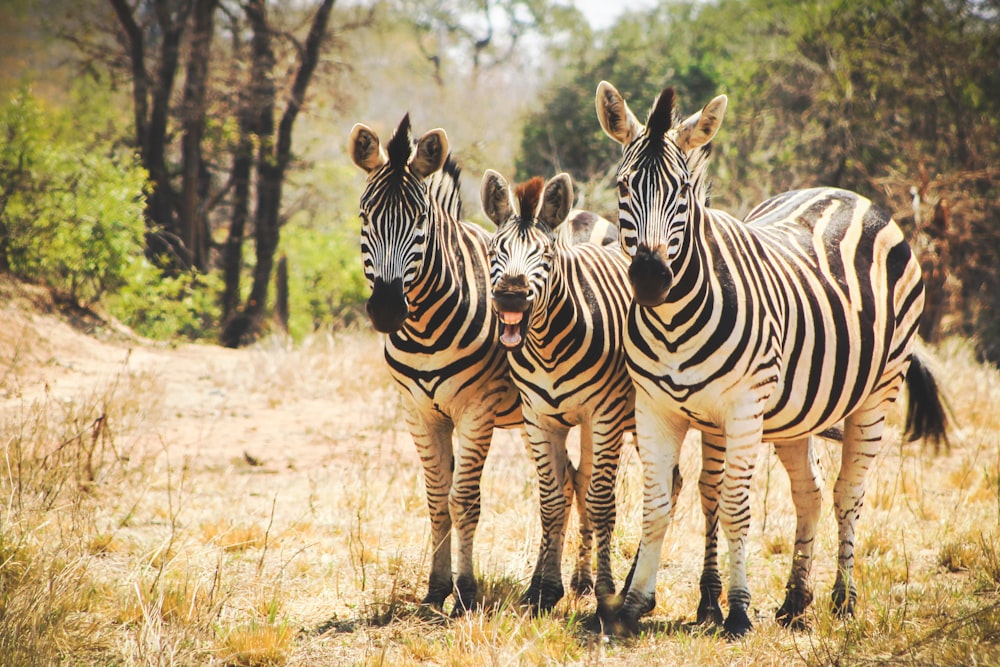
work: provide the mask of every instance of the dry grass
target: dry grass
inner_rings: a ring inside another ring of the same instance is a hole
[[[836,529],[830,494],[840,455],[833,444],[819,447],[827,488],[813,576],[817,594],[806,632],[778,628],[772,617],[783,596],[794,526],[787,480],[773,452],[763,454],[754,483],[754,525],[748,550],[756,629],[743,641],[730,642],[690,626],[697,603],[704,529],[697,496],[698,450],[695,438],[686,444],[682,464],[685,485],[664,548],[655,608],[639,637],[605,639],[588,628],[595,608],[591,599],[565,598],[548,617],[533,618],[517,603],[531,570],[539,537],[533,468],[516,433],[498,433],[484,475],[483,512],[475,548],[484,610],[454,621],[420,608],[430,554],[422,476],[374,335],[357,333],[316,339],[293,349],[274,340],[243,353],[201,347],[151,351],[108,346],[106,374],[39,392],[21,381],[2,406],[3,468],[0,486],[0,665],[15,667],[41,665],[535,665],[539,664],[716,665],[997,664],[1000,649],[1000,372],[976,364],[968,346],[953,340],[938,350],[938,373],[958,423],[950,450],[939,453],[901,440],[897,424],[870,477],[858,548],[856,618],[844,622],[831,613],[829,595],[835,567]],[[638,540],[641,497],[637,457],[629,449],[621,472],[614,558],[619,583],[624,576]],[[19,377],[29,360],[22,355],[0,377]],[[575,546],[571,536],[565,569],[568,574]]]

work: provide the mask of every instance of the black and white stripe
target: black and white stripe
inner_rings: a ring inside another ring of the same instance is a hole
[[[573,585],[579,590],[590,586],[590,530],[596,531],[597,571],[593,586],[602,618],[615,592],[611,568],[611,537],[615,521],[615,485],[623,435],[633,428],[634,391],[626,367],[623,336],[626,313],[630,299],[626,259],[619,250],[613,224],[583,212],[570,213],[573,189],[569,174],[560,174],[546,184],[538,177],[511,190],[501,174],[488,169],[482,183],[483,209],[497,227],[489,248],[493,307],[499,314],[503,328],[501,342],[508,351],[512,377],[521,394],[525,427],[539,478],[540,509],[543,532],[538,559],[527,597],[531,605],[548,610],[564,595],[560,567],[567,506],[567,434],[572,426],[581,426],[581,452],[577,490],[585,494],[584,546]],[[609,233],[592,233],[583,236],[613,241],[613,246],[585,242],[571,245],[565,241],[566,230],[584,218],[593,229],[604,227]]]
[[[423,465],[430,518],[433,554],[426,604],[440,607],[454,589],[456,614],[474,603],[476,588],[472,562],[473,540],[480,513],[480,480],[494,428],[521,424],[520,401],[509,377],[506,354],[499,344],[499,325],[488,301],[487,246],[489,234],[480,227],[460,221],[459,170],[448,156],[448,141],[444,130],[432,130],[413,142],[407,115],[384,150],[376,134],[361,123],[353,127],[348,146],[354,162],[368,174],[360,205],[362,221],[361,246],[365,276],[373,292],[366,309],[376,330],[386,333],[385,358],[406,404],[409,427]],[[458,563],[453,584],[451,534],[453,526],[458,540]]]
[[[914,436],[944,437],[945,417],[935,384],[914,350],[914,336],[924,300],[920,268],[896,223],[864,197],[826,187],[783,194],[761,205],[743,221],[702,205],[693,194],[689,156],[715,136],[728,102],[722,95],[680,125],[673,124],[673,90],[664,90],[643,127],[615,88],[602,81],[597,92],[597,110],[603,129],[624,147],[617,177],[622,245],[631,258],[629,273],[634,300],[628,319],[626,345],[630,373],[636,386],[636,423],[645,483],[643,537],[619,620],[633,629],[641,615],[652,609],[659,552],[672,509],[671,477],[687,427],[703,431],[704,451],[700,485],[707,524],[719,521],[728,540],[730,557],[727,632],[739,636],[751,628],[744,552],[750,519],[748,489],[762,439],[772,441],[791,478],[798,520],[792,568],[778,621],[799,624],[812,595],[808,578],[820,501],[819,479],[811,451],[811,436],[844,419],[842,464],[834,491],[840,546],[833,602],[839,613],[851,614],[856,596],[852,578],[855,524],[862,504],[865,475],[882,443],[887,413],[906,381]],[[721,581],[711,581],[708,553],[699,614],[717,615]]]

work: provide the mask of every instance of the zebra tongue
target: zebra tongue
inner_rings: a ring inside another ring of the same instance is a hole
[[[508,347],[515,347],[521,344],[522,340],[521,329],[520,325],[523,318],[523,313],[501,313],[500,315],[502,326],[502,330],[500,340],[502,344]]]

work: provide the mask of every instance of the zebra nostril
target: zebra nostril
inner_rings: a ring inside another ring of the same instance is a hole
[[[637,303],[644,306],[654,306],[662,303],[673,281],[673,274],[665,259],[665,251],[662,246],[652,249],[644,245],[640,245],[628,269],[628,277],[633,289],[633,295]]]

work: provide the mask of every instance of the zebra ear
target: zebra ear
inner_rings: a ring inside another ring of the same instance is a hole
[[[598,87],[595,100],[598,118],[605,133],[620,144],[627,145],[643,131],[643,126],[629,108],[622,95],[609,82],[601,81]]]
[[[707,104],[701,111],[694,114],[684,121],[677,129],[676,140],[678,147],[687,154],[710,141],[715,135],[721,125],[728,103],[728,98],[724,95],[720,95]]]
[[[360,168],[369,173],[383,164],[387,160],[386,155],[380,144],[378,136],[368,127],[358,122],[352,129],[349,137],[348,148],[354,163]]]
[[[480,193],[483,210],[489,219],[498,227],[507,221],[513,215],[513,207],[508,183],[500,173],[488,168],[484,174]]]
[[[571,209],[573,196],[573,186],[571,176],[566,173],[561,173],[548,181],[545,187],[542,199],[541,209],[538,216],[539,221],[546,224],[550,229],[554,229],[566,219]]]
[[[446,133],[443,129],[438,128],[430,131],[421,136],[417,143],[416,152],[410,163],[410,170],[420,178],[424,178],[437,171],[443,166],[448,154],[448,141]]]

